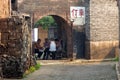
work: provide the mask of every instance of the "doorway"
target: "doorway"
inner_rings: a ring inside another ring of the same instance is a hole
[[[59,16],[55,15],[49,15],[44,17],[43,17],[36,22],[33,28],[33,42],[36,42],[38,38],[39,39],[40,37],[41,41],[41,46],[43,46],[45,38],[48,38],[50,41],[51,38],[61,40],[62,52],[62,58],[60,59],[63,59],[64,57],[64,59],[68,57],[67,48],[67,25],[66,27],[67,23],[64,19]]]

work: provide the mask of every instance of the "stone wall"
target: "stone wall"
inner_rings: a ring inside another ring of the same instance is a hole
[[[102,40],[106,41],[110,41],[109,40],[113,41],[115,40],[119,40],[119,34],[118,34],[119,32],[118,21],[119,23],[118,19],[119,19],[117,2],[116,0],[96,0],[98,1],[94,0],[91,0],[90,5],[90,40],[93,41],[104,41]]]
[[[31,60],[30,56],[32,55],[30,53],[31,49],[31,37],[30,26],[29,28],[27,20],[25,20],[25,17],[16,16],[12,16],[14,17],[4,19],[0,19],[0,31],[1,35],[0,38],[1,36],[0,45],[0,64],[2,64],[2,68],[3,76],[9,78],[13,78],[18,77],[16,78],[22,77],[25,70],[29,68],[31,61],[29,60]]]
[[[24,73],[30,66],[35,65],[36,61],[33,62],[33,58],[31,46],[32,45],[31,40],[31,22],[30,16],[24,14],[19,12],[13,11],[11,10],[17,10],[17,5],[13,2],[18,0],[0,0],[0,32],[0,77],[13,78],[22,78]],[[15,3],[17,3],[16,1]]]
[[[117,49],[119,44],[118,42],[119,40],[119,28],[118,24],[119,26],[118,16],[119,18],[118,14],[118,10],[117,1],[115,0],[91,0],[90,3],[90,33],[87,35],[91,35],[87,38],[89,41],[91,41],[86,44],[86,48],[90,48],[88,52],[86,49],[87,54],[91,56],[90,57],[91,59],[104,58],[108,58],[115,57],[115,53],[117,52],[116,49],[119,50]]]

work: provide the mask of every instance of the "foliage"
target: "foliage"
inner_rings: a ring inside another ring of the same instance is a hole
[[[39,69],[41,65],[40,64],[36,64],[35,67],[36,71],[37,70]]]
[[[113,61],[117,61],[118,62],[119,61],[119,57],[115,57],[113,60]]]
[[[45,17],[44,17],[36,22],[35,27],[42,26],[44,28],[42,29],[47,29],[51,26],[57,26],[57,25],[53,17],[51,16],[47,16]]]
[[[31,66],[29,70],[31,73],[35,71],[36,70],[34,66]]]
[[[32,73],[40,68],[41,65],[37,63],[35,66],[31,66],[28,70],[26,70],[23,76],[24,79],[28,74]]]

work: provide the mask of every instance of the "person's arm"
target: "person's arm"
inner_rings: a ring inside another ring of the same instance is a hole
[[[37,43],[33,43],[33,48],[36,49],[37,49],[36,44]]]
[[[41,49],[40,43],[39,45],[37,42],[36,47],[37,49]]]
[[[45,49],[46,47],[46,43],[44,41],[43,46]]]

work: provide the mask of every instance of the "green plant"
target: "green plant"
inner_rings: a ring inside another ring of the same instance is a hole
[[[119,61],[119,57],[116,57],[112,60],[115,61]]]
[[[35,67],[36,71],[37,70],[39,69],[41,65],[40,64],[36,64]]]
[[[57,24],[52,16],[46,16],[36,22],[34,27],[37,27],[42,26],[43,29],[47,29],[51,26],[57,26]]]
[[[27,69],[23,75],[23,78],[26,78],[27,75],[39,69],[41,65],[37,63],[35,66],[31,66],[28,70]]]
[[[34,66],[31,66],[29,70],[31,73],[35,71],[36,70]]]
[[[23,78],[26,78],[28,74],[29,75],[31,73],[32,73],[40,68],[41,65],[37,63],[35,66],[31,66],[28,70],[27,69],[23,75]]]

